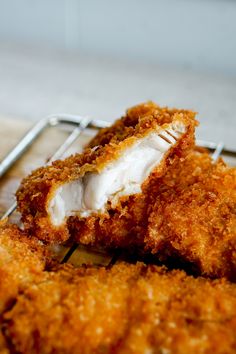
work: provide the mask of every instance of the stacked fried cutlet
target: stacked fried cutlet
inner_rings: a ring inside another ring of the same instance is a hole
[[[126,114],[112,126],[98,133],[83,154],[78,154],[38,169],[25,179],[17,193],[18,206],[24,225],[24,231],[6,223],[0,227],[0,279],[1,331],[0,344],[2,353],[165,353],[236,353],[236,285],[230,281],[235,281],[236,247],[236,170],[229,167],[221,160],[214,163],[207,152],[197,152],[194,145],[195,114],[191,111],[161,108],[153,103],[146,103],[128,110]],[[153,254],[157,260],[167,262],[172,258],[180,269],[184,263],[192,277],[181,270],[169,270],[165,267],[141,263],[132,264],[123,262],[107,267],[75,267],[68,265],[50,264],[46,243],[62,243],[70,237],[73,241],[115,249],[123,249],[136,254]],[[205,277],[220,278],[215,280]]]

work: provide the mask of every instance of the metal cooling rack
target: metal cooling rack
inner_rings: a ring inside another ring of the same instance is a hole
[[[97,131],[103,128],[110,126],[110,123],[102,120],[93,119],[76,115],[62,114],[55,114],[44,118],[37,122],[25,135],[0,163],[0,178],[18,161],[23,154],[47,128],[59,126],[67,127],[69,132],[68,136],[64,142],[60,146],[47,163],[47,165],[57,159],[62,158],[65,153],[87,128]],[[117,258],[117,254],[109,254],[102,250],[87,247],[82,245],[72,244],[74,245],[55,246],[54,250],[53,250],[60,262],[69,262],[75,265],[90,263],[97,265],[106,265],[113,264]],[[220,142],[218,143],[200,140],[197,140],[197,146],[209,149],[212,153],[213,160],[216,161],[221,154],[227,155],[236,158],[236,151],[232,151],[224,148],[224,143]],[[12,215],[16,208],[16,202],[1,216],[1,220]]]

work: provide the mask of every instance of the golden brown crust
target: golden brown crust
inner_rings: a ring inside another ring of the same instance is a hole
[[[190,121],[196,125],[195,117],[195,113],[189,110],[171,109],[167,107],[161,107],[156,104],[152,102],[149,102],[137,105],[127,110],[125,116],[118,120],[110,127],[101,129],[95,137],[89,142],[88,147],[92,148],[100,145],[104,146],[110,143],[117,144],[125,139],[129,137],[142,135],[142,131],[146,131],[147,127],[148,128],[154,127],[156,123],[160,126],[164,126],[170,123],[175,119],[179,118],[189,126]]]
[[[7,220],[0,222],[0,354],[6,354],[10,352],[2,332],[2,319],[3,313],[11,307],[16,299],[17,295],[21,292],[30,284],[38,280],[41,276],[46,264],[48,253],[38,240],[30,238],[15,225],[7,224]]]
[[[137,252],[142,253],[144,250],[144,239],[147,228],[147,208],[148,198],[147,193],[143,193],[140,195],[132,196],[127,200],[125,200],[113,210],[109,210],[108,215],[102,215],[98,218],[89,217],[85,221],[81,221],[76,217],[70,217],[68,221],[68,227],[74,240],[81,243],[99,246],[109,249],[113,249],[120,248],[129,250],[132,253]]]
[[[86,172],[92,172],[101,170],[105,164],[117,158],[121,152],[135,140],[145,135],[154,129],[163,129],[167,124],[175,122],[182,122],[186,127],[186,131],[173,148],[169,150],[162,162],[154,172],[156,177],[162,175],[167,167],[186,152],[194,144],[195,113],[189,111],[164,108],[161,108],[153,103],[142,104],[127,111],[127,115],[117,122],[111,127],[104,130],[91,142],[91,146],[84,153],[69,157],[63,161],[56,161],[50,166],[37,169],[28,177],[23,180],[21,185],[16,194],[17,198],[18,208],[22,215],[22,219],[26,229],[31,233],[36,234],[39,238],[48,242],[56,241],[59,242],[65,241],[69,236],[69,231],[66,225],[55,227],[51,222],[48,215],[47,208],[48,202],[56,189],[59,185],[79,178]],[[93,220],[101,223],[100,219],[92,217],[88,219],[85,226],[86,230],[90,229]],[[77,218],[78,224],[75,229],[84,225],[84,221]],[[97,143],[101,144],[94,148]],[[122,202],[118,208],[121,209]]]
[[[40,244],[38,240],[30,238],[15,225],[7,224],[5,220],[4,222],[0,222],[0,295],[0,313],[8,306],[12,303],[18,292],[22,290],[27,285],[34,280],[37,275],[41,273],[45,266],[47,257],[47,253],[44,247]]]
[[[235,281],[236,277],[236,169],[227,167],[221,160],[213,164],[209,155],[205,154],[192,153],[180,164],[169,170],[165,176],[160,179],[156,187],[159,191],[153,202],[154,207],[148,221],[149,231],[145,239],[147,248],[158,255],[163,259],[172,257],[193,263],[198,273],[213,277],[226,276]]]
[[[9,348],[6,340],[2,332],[0,332],[0,354],[8,354],[10,353],[10,349]]]
[[[225,276],[234,281],[236,281],[236,169],[227,167],[222,160],[214,164],[209,154],[205,152],[192,151],[186,158],[172,165],[163,178],[152,178],[141,196],[133,196],[128,202],[124,202],[121,210],[114,210],[110,217],[101,219],[97,222],[82,224],[71,218],[69,224],[71,231],[75,238],[82,243],[100,245],[110,248],[125,248],[132,252],[147,253],[151,252],[162,261],[174,260],[185,264],[195,272],[206,276],[215,277]]]
[[[109,269],[87,269],[83,268],[77,269],[67,266],[63,266],[57,271],[46,274],[42,282],[27,289],[24,294],[20,295],[14,308],[5,315],[5,334],[15,351],[19,353],[42,353],[46,354],[53,353],[156,353],[184,354],[191,353],[236,353],[236,286],[227,282],[223,279],[214,281],[187,276],[183,271],[176,271],[168,272],[164,267],[147,266],[142,263],[132,265],[125,263],[121,263]]]

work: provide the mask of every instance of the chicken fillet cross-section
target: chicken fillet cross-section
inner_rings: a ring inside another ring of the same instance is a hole
[[[151,102],[134,107],[127,111],[126,115],[109,128],[104,130],[98,134],[84,153],[74,155],[62,161],[56,161],[50,166],[39,168],[28,177],[24,179],[17,193],[18,208],[21,213],[26,230],[30,230],[40,238],[46,241],[65,241],[70,235],[70,228],[75,236],[79,233],[81,242],[92,243],[98,225],[106,224],[109,219],[112,223],[114,214],[125,215],[128,209],[132,209],[132,200],[142,199],[143,191],[151,179],[161,177],[169,166],[187,150],[194,143],[195,114],[190,111],[162,108]],[[103,240],[106,245],[124,246],[122,238],[120,242],[111,235],[110,239]],[[136,239],[130,242],[135,243]]]

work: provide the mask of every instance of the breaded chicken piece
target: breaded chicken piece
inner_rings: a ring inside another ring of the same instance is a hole
[[[16,295],[26,287],[29,283],[33,282],[44,269],[46,262],[46,251],[37,239],[30,238],[15,225],[9,224],[5,222],[0,222],[0,314],[9,306],[10,306],[15,299]]]
[[[225,276],[234,281],[236,280],[236,169],[229,167],[221,160],[214,164],[209,155],[192,152],[181,164],[177,164],[166,173],[153,188],[153,197],[149,204],[154,205],[148,221],[148,232],[145,238],[146,249],[158,255],[161,260],[168,258],[175,258],[192,264],[198,274],[214,277]]]
[[[1,330],[0,333],[0,354],[8,354],[10,353],[10,349],[9,348],[6,340]]]
[[[134,265],[121,262],[110,269],[83,268],[75,269],[67,265],[52,273],[47,273],[42,282],[27,289],[24,294],[19,296],[13,309],[5,315],[5,335],[15,352],[25,354],[48,353],[88,353],[132,353],[139,354],[147,353],[190,354],[209,353],[236,353],[236,285],[228,282],[223,279],[212,281],[200,277],[196,279],[179,270],[168,272],[165,268],[138,263]]]
[[[142,191],[152,178],[157,178],[163,175],[169,165],[185,153],[194,142],[195,115],[192,111],[162,108],[150,102],[130,109],[125,116],[116,122],[113,126],[102,131],[93,141],[90,147],[84,153],[72,156],[63,161],[56,161],[50,166],[37,169],[28,177],[24,179],[17,193],[18,209],[21,213],[25,228],[42,239],[48,241],[65,241],[69,236],[70,223],[73,230],[79,230],[80,237],[83,235],[88,243],[87,236],[92,241],[92,234],[96,229],[96,224],[103,224],[117,212],[119,216],[123,215],[127,212],[126,204],[132,202],[132,198],[142,198]]]
[[[20,231],[17,226],[8,224],[7,225],[5,220],[4,222],[0,222],[0,353],[5,354],[9,353],[8,346],[2,333],[2,318],[4,311],[8,310],[13,304],[19,292],[22,292],[27,286],[35,281],[40,277],[45,266],[47,252],[39,243],[38,239],[29,239],[24,232]]]
[[[89,229],[89,223],[84,225],[84,230],[80,226],[76,229],[72,219],[70,225],[72,234],[77,235],[77,239],[83,243],[90,243],[107,247],[119,247],[126,248],[135,252],[151,253],[162,261],[174,261],[190,268],[197,274],[213,277],[225,276],[234,281],[236,280],[236,169],[229,167],[221,160],[214,164],[208,153],[199,153],[193,150],[188,156],[170,167],[164,177],[151,180],[139,198],[134,197],[130,198],[129,203],[123,203],[124,213],[114,212],[111,218],[100,222],[94,222]]]

